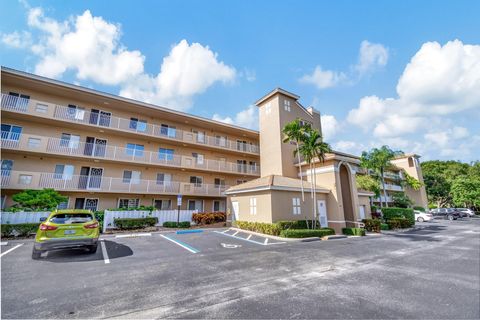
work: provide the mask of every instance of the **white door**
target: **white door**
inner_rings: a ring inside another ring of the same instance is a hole
[[[359,206],[359,214],[360,220],[366,219],[365,218],[365,207],[366,206],[363,205]]]
[[[232,204],[233,216],[233,220],[236,221],[239,219],[239,203],[237,201],[233,201]]]
[[[326,201],[324,200],[317,200],[317,203],[319,215],[319,220],[321,227],[328,227],[328,222],[326,206]]]

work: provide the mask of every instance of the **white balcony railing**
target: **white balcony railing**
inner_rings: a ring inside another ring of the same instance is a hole
[[[395,191],[402,191],[404,190],[402,186],[400,185],[389,184],[385,184],[385,188],[388,190]]]
[[[5,189],[36,189],[51,188],[61,191],[89,191],[123,193],[158,194],[174,194],[193,195],[216,196],[224,196],[224,192],[230,186],[223,186],[212,184],[198,184],[174,181],[169,182],[163,181],[136,179],[129,179],[99,176],[69,175],[52,173],[32,172],[2,170],[1,187]]]
[[[26,134],[21,134],[9,139],[4,139],[7,135],[2,132],[1,148],[34,152],[38,152],[68,156],[84,157],[145,164],[166,166],[195,169],[210,171],[230,173],[246,175],[259,175],[259,166],[255,165],[241,164],[211,159],[206,159],[200,160],[192,156],[185,156],[168,154],[162,154],[158,152],[144,151],[115,146],[99,143],[90,143]]]
[[[16,97],[6,94],[2,94],[2,100],[1,105],[3,110],[22,113],[65,121],[130,132],[171,140],[189,143],[254,154],[259,154],[259,146],[255,144],[215,137],[196,132],[192,132],[148,123],[139,122],[135,122],[129,119],[121,118],[114,116],[107,112],[92,112],[87,110],[57,105],[46,102]]]
[[[393,200],[394,199],[390,196],[385,197],[383,196],[379,196],[381,197],[374,198],[375,203],[376,202],[380,202],[380,198],[382,202],[385,202],[385,198],[387,202],[392,202]]]

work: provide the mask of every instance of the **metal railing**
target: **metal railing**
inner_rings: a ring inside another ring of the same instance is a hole
[[[158,194],[175,194],[194,195],[223,196],[225,191],[229,186],[210,184],[199,184],[175,181],[168,181],[118,178],[92,175],[71,175],[54,173],[36,172],[8,171],[8,175],[2,171],[1,187],[9,189],[36,189],[51,188],[61,191],[90,191],[123,193]]]
[[[84,124],[130,132],[171,140],[237,151],[255,154],[259,154],[259,146],[255,144],[245,143],[240,141],[232,140],[211,136],[196,132],[192,132],[154,124],[140,122],[129,119],[121,118],[114,116],[108,112],[94,112],[83,109],[57,105],[32,99],[27,99],[16,97],[6,94],[2,94],[2,109],[15,112],[26,113],[33,115],[57,119],[65,121]],[[42,108],[37,108],[40,104]]]
[[[404,190],[402,186],[400,185],[389,184],[385,184],[385,188],[388,190],[397,191],[402,191]]]
[[[89,143],[49,137],[24,134],[19,135],[12,139],[3,139],[4,135],[2,132],[1,147],[4,149],[9,149],[40,152],[69,156],[98,158],[117,161],[177,167],[238,174],[253,175],[259,176],[259,165],[242,164],[211,159],[201,159],[190,156],[167,154],[162,153],[121,147],[100,143]]]

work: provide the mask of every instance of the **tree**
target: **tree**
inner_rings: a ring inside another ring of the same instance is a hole
[[[385,200],[385,206],[388,207],[388,203],[386,200],[387,196],[384,177],[385,169],[392,167],[391,161],[397,156],[404,153],[400,151],[394,151],[387,146],[383,145],[380,149],[376,148],[373,149],[368,152],[364,151],[361,156],[360,163],[361,167],[365,168],[365,169],[374,171],[377,177],[380,179]],[[380,196],[380,204],[383,208],[383,202]]]
[[[480,207],[480,179],[473,177],[466,177],[458,177],[452,184],[451,191],[453,203],[457,206],[474,207]]]
[[[311,191],[311,195],[313,203],[313,219],[312,223],[315,227],[316,223],[313,221],[317,221],[316,198],[316,175],[313,169],[313,164],[317,158],[320,163],[324,162],[326,153],[330,152],[331,150],[330,146],[324,142],[321,134],[309,126],[305,127],[304,134],[301,138],[301,142],[298,148],[295,152],[295,156],[299,153],[301,154],[305,161],[309,164],[311,177],[312,186]]]
[[[299,165],[300,172],[302,172],[301,162],[299,149],[299,145],[302,140],[305,133],[306,128],[304,124],[303,126],[298,118],[291,122],[287,123],[284,127],[282,131],[284,135],[283,143],[294,142],[296,147],[296,152],[297,158]],[[301,183],[302,201],[304,201],[303,175],[300,175]]]
[[[413,205],[413,201],[404,193],[394,193],[392,197],[393,203],[395,207],[403,208],[407,208]]]
[[[357,173],[356,178],[356,184],[358,189],[369,191],[374,193],[376,197],[380,196],[381,187],[379,181],[373,177],[369,175],[358,175]]]
[[[414,190],[419,190],[424,184],[415,178],[411,176],[404,170],[403,171],[403,175],[405,176],[405,180],[403,181],[403,185],[406,186],[407,186]]]
[[[38,210],[52,210],[56,208],[59,204],[68,200],[68,198],[61,195],[53,189],[35,190],[27,189],[23,191],[14,195],[13,195],[12,199],[23,209]]]

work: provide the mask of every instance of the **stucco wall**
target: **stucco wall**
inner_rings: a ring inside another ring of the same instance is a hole
[[[227,200],[227,204],[229,209],[229,213],[233,216],[233,209],[232,202],[238,202],[238,206],[239,210],[237,220],[242,221],[260,222],[271,223],[272,221],[272,209],[271,196],[269,190],[263,191],[244,193],[240,193],[236,195],[228,196]],[[254,215],[250,213],[250,198],[256,198],[256,214]]]

